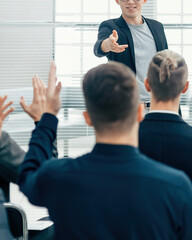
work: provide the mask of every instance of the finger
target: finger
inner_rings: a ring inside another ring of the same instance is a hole
[[[117,31],[115,30],[113,30],[112,35],[113,33],[113,37],[117,38],[118,36]]]
[[[56,67],[54,61],[52,61],[50,68],[49,78],[48,81],[48,85],[47,92],[53,93],[54,89],[55,89],[56,77]]]
[[[56,95],[59,95],[62,87],[62,85],[60,81],[59,82],[56,87],[55,92]]]
[[[111,51],[116,53],[120,53],[125,51],[125,49],[114,48],[114,49],[111,50]]]
[[[10,102],[6,104],[2,107],[1,112],[5,111],[6,108],[10,106],[13,102],[14,101],[10,101]]]
[[[119,53],[124,52],[126,50],[124,49],[118,49],[114,52]]]
[[[38,92],[40,96],[43,96],[43,87],[40,81],[40,79],[37,75],[36,84],[37,82]]]
[[[116,48],[120,48],[118,49],[123,48],[124,49],[128,47],[128,45],[127,44],[121,45],[120,45],[117,43],[115,43],[114,46]]]
[[[3,121],[7,116],[7,115],[11,113],[12,111],[13,113],[14,107],[13,107],[9,109],[3,114]]]
[[[6,96],[0,97],[0,105],[2,106],[7,98],[7,95],[4,95]]]
[[[46,89],[45,84],[41,78],[39,78],[39,83],[41,87],[42,90],[42,94],[45,95]]]
[[[22,96],[20,100],[20,104],[24,111],[27,112],[28,112],[28,110],[29,106],[27,105],[23,96]]]
[[[117,37],[116,39],[113,35],[113,33],[112,33],[109,38],[109,39],[114,45],[117,41]]]
[[[118,46],[123,48],[124,48],[124,49],[128,47],[128,45],[126,44],[124,45],[120,45]]]
[[[120,51],[118,50],[122,51],[120,50],[126,50],[124,49],[128,47],[128,45],[121,45],[117,44],[117,46],[116,44],[113,50]]]
[[[37,76],[38,75],[34,75],[33,80],[32,78],[33,84],[33,99],[36,101],[37,100],[39,95],[39,91],[37,81],[38,81]]]

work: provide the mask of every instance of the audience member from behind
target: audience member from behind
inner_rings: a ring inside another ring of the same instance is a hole
[[[59,96],[61,84],[56,85],[56,69],[54,63],[52,63],[49,77],[49,81],[46,96],[46,112],[33,132],[28,152],[23,163],[19,182],[21,191],[25,193],[31,203],[48,208],[51,218],[55,224],[55,239],[127,239],[131,240],[150,239],[179,239],[192,240],[191,224],[192,220],[192,187],[189,179],[184,173],[152,160],[139,152],[138,147],[138,135],[139,121],[142,115],[142,109],[139,103],[139,93],[134,73],[127,67],[119,63],[111,63],[103,64],[90,70],[84,75],[83,88],[87,110],[84,114],[86,122],[95,128],[96,143],[91,152],[75,159],[51,159],[52,146],[56,135],[58,121],[56,117],[61,105]]]
[[[187,81],[188,77],[188,67],[183,57],[173,51],[165,50],[157,53],[153,58],[149,66],[147,78],[145,81],[146,90],[150,92],[151,96],[151,108],[149,113],[145,117],[140,126],[139,135],[139,147],[141,152],[154,159],[186,172],[192,180],[192,150],[191,146],[192,140],[192,127],[185,122],[178,114],[179,103],[181,94],[186,92],[188,88],[189,82]]]

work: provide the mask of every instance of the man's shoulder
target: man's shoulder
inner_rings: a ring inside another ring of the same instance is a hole
[[[1,136],[0,140],[1,139],[10,138],[9,134],[5,131],[2,131]]]
[[[120,18],[112,18],[114,19],[110,19],[104,20],[105,21],[101,22],[100,27],[109,26],[110,27],[111,26],[115,26]]]
[[[188,187],[187,186],[191,185],[190,181],[187,175],[182,171],[169,166],[165,164],[154,160],[142,154],[141,153],[141,157],[145,160],[145,164],[144,168],[146,169],[146,177],[152,178],[150,179],[155,182],[155,181],[159,182],[159,187],[162,183],[163,186],[171,187],[181,190],[184,186]]]
[[[157,26],[163,26],[163,24],[162,23],[158,21],[153,19],[147,18],[144,17],[145,21],[149,24]]]
[[[41,167],[41,172],[44,174],[48,173],[49,174],[51,172],[55,174],[55,173],[59,173],[60,171],[65,172],[78,170],[78,168],[81,164],[79,163],[83,161],[86,159],[87,154],[80,156],[76,158],[68,158],[70,157],[64,158],[53,158],[45,162],[44,163]]]
[[[156,182],[157,186],[164,188],[164,187],[181,191],[185,188],[189,188],[189,180],[187,176],[181,171],[173,168],[161,163],[155,161],[140,153],[135,157],[140,161],[136,161],[137,169],[134,176],[139,176],[143,179],[148,179],[152,182]],[[45,182],[45,178],[47,185],[47,181],[54,182],[58,182],[58,181],[76,176],[77,176],[83,172],[87,172],[87,170],[94,170],[92,164],[88,161],[90,157],[89,153],[76,158],[69,158],[53,159],[48,161],[42,165],[39,176],[39,180]],[[97,161],[94,161],[94,167],[96,167]],[[129,171],[127,171],[127,177],[129,177]],[[123,170],[123,174],[125,174],[125,170]]]
[[[148,113],[140,124],[140,129],[145,128],[145,125],[149,124],[149,126],[153,129],[156,125],[161,124],[168,125],[170,132],[175,126],[178,131],[181,129],[182,129],[182,133],[186,133],[185,132],[192,136],[192,126],[191,126],[178,115],[171,114],[167,113]],[[169,127],[172,126],[172,128]]]

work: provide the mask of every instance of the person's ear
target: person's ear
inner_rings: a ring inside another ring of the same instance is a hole
[[[86,122],[88,126],[93,126],[91,119],[88,112],[86,111],[84,111],[83,114],[85,121]]]
[[[115,0],[118,5],[119,5],[119,0]]]
[[[150,90],[150,86],[149,83],[148,78],[145,78],[144,82],[145,88],[147,91],[148,92],[152,91]]]
[[[143,112],[144,114],[144,103],[140,103],[138,109],[137,117],[137,121],[140,123],[143,119],[144,117]]]
[[[143,4],[145,4],[147,1],[148,0],[144,0]]]
[[[188,89],[189,85],[189,81],[187,81],[185,86],[183,90],[182,89],[182,93],[185,93]]]

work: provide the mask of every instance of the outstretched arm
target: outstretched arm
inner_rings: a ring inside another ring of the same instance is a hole
[[[98,35],[97,40],[94,45],[94,54],[98,57],[109,56],[107,55],[113,52],[118,53],[124,52],[127,47],[128,47],[126,39],[126,36],[123,41],[122,43],[122,39],[119,39],[120,40],[122,45],[119,45],[118,37],[118,33],[121,31],[113,21],[105,21],[101,23],[98,30]]]

